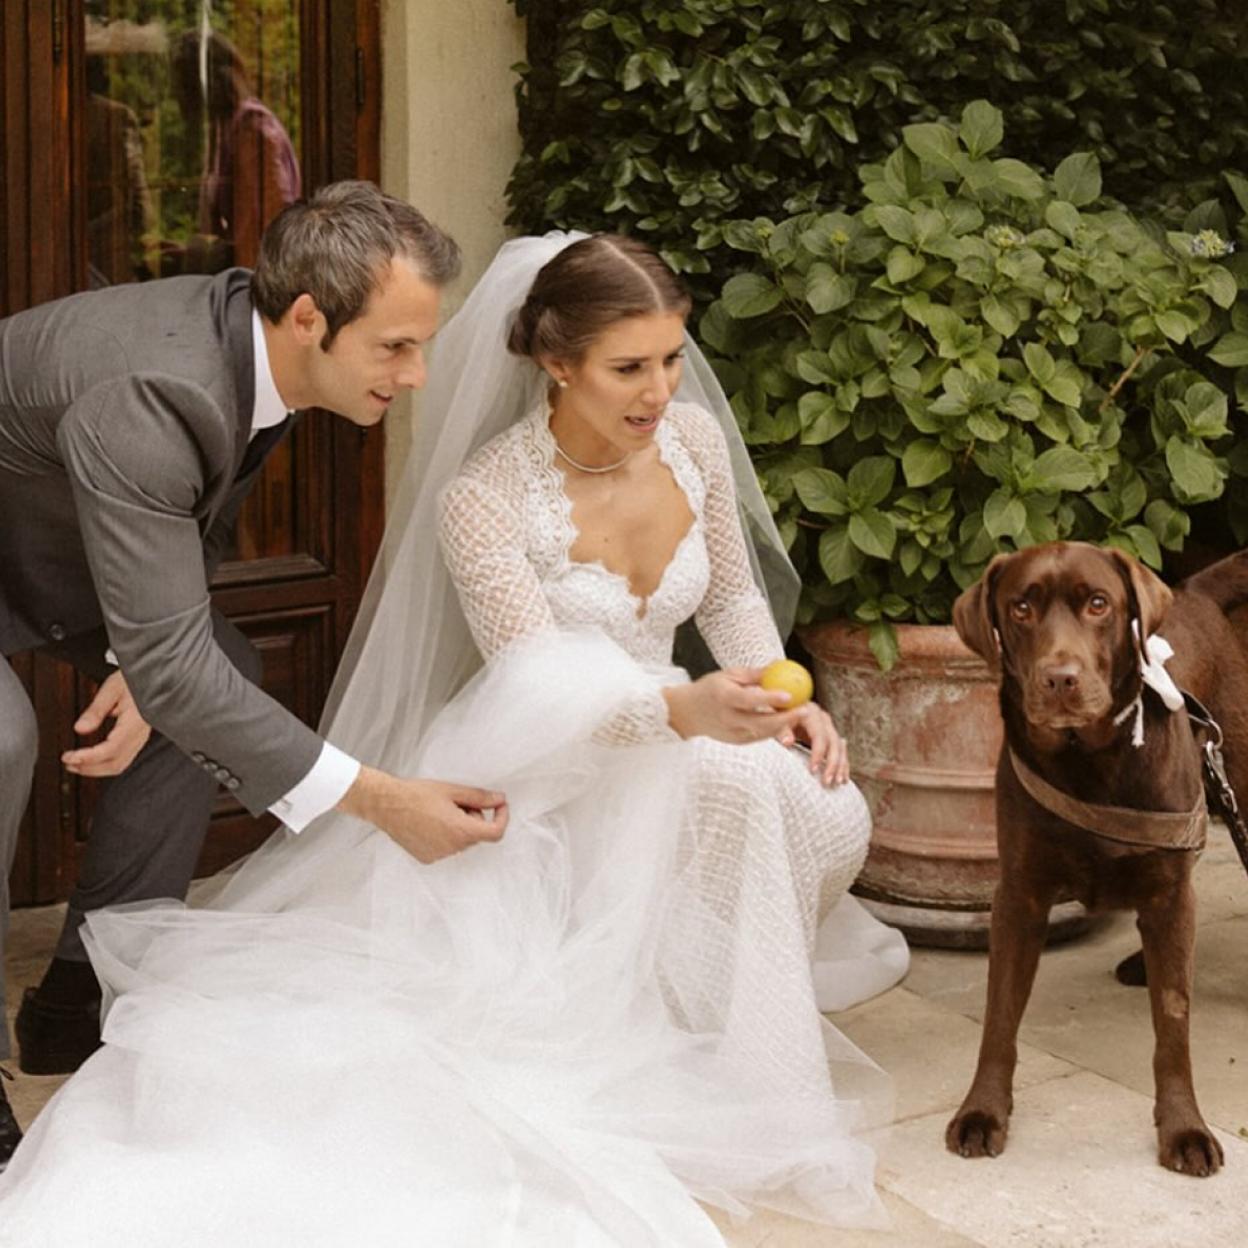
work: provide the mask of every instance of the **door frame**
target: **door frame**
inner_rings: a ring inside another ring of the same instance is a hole
[[[85,110],[72,104],[85,99],[84,0],[4,0],[0,13],[0,317],[86,287],[85,197],[73,191],[85,185]],[[300,0],[303,184],[309,189],[344,177],[378,180],[380,168],[381,52],[380,0]],[[13,666],[29,688],[40,726],[41,753],[11,879],[14,905],[63,900],[72,888],[91,802],[90,784],[69,775],[59,764],[59,754],[73,744],[72,721],[88,687],[71,669],[36,653],[17,656]],[[318,652],[318,667],[337,665],[384,529],[384,431],[364,430],[324,413],[309,413],[304,420],[323,422],[315,434],[334,464],[332,498],[323,500],[334,567],[281,577],[284,607],[315,604],[316,595],[332,582],[334,597],[325,626],[328,645]],[[237,565],[213,585],[213,601],[232,618],[280,620],[272,589]],[[228,798],[215,811],[214,826],[229,825],[206,849],[200,869],[212,870],[261,840],[275,821],[253,819]],[[301,708],[314,722],[320,707]],[[317,681],[327,687],[327,673],[321,669]]]

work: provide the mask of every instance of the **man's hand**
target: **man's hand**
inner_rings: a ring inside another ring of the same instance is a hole
[[[763,668],[732,668],[710,673],[689,684],[665,687],[662,692],[668,704],[670,726],[683,738],[706,736],[731,744],[744,744],[777,736],[795,725],[801,712],[784,709],[791,699],[788,692],[764,690],[759,684]]]
[[[89,705],[74,724],[75,733],[86,736],[97,732],[109,717],[114,723],[106,738],[95,745],[65,752],[60,758],[67,770],[74,774],[91,777],[113,776],[125,771],[149,739],[151,728],[139,712],[120,671],[115,671],[105,679]]]
[[[359,776],[336,808],[375,825],[421,862],[430,863],[452,855],[478,843],[501,841],[509,818],[504,794],[439,781],[398,778],[369,767],[361,767]]]

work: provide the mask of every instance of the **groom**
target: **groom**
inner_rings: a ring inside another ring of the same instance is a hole
[[[259,664],[249,642],[211,606],[207,586],[265,456],[303,409],[323,407],[362,427],[377,424],[398,392],[424,384],[423,345],[436,328],[440,291],[459,271],[457,245],[410,206],[361,181],[335,184],[282,211],[265,232],[255,273],[236,268],[211,277],[182,277],[77,295],[0,320],[0,655],[40,648],[100,682],[99,692],[74,727],[85,735],[112,721],[105,741],[63,754],[65,768],[79,775],[106,776],[57,952],[39,988],[28,991],[16,1021],[24,1072],[70,1072],[98,1045],[100,992],[78,932],[85,913],[102,905],[186,894],[218,784],[232,792],[254,815],[271,810],[294,832],[332,808],[374,823],[425,863],[502,835],[507,815],[502,795],[430,781],[400,779],[359,764],[313,732],[258,688]],[[0,659],[0,996],[11,865],[37,753],[36,716],[10,664]],[[0,1170],[21,1137],[0,1083]],[[0,1060],[10,1054],[7,1029],[0,1023]]]

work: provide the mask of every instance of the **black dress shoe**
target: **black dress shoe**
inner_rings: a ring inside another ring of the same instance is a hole
[[[34,988],[27,988],[15,1021],[15,1032],[20,1051],[19,1067],[24,1073],[42,1075],[73,1073],[100,1047],[100,1003],[98,999],[89,1003],[66,1004],[43,1001]]]
[[[0,1082],[0,1173],[5,1169],[22,1139],[23,1135],[7,1098],[2,1082]],[[6,1070],[0,1069],[0,1075],[11,1080],[13,1076]]]

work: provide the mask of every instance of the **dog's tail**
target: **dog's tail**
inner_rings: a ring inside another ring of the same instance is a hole
[[[1181,584],[1182,589],[1200,594],[1212,600],[1225,612],[1248,601],[1248,548],[1237,552],[1207,567],[1187,578]]]

